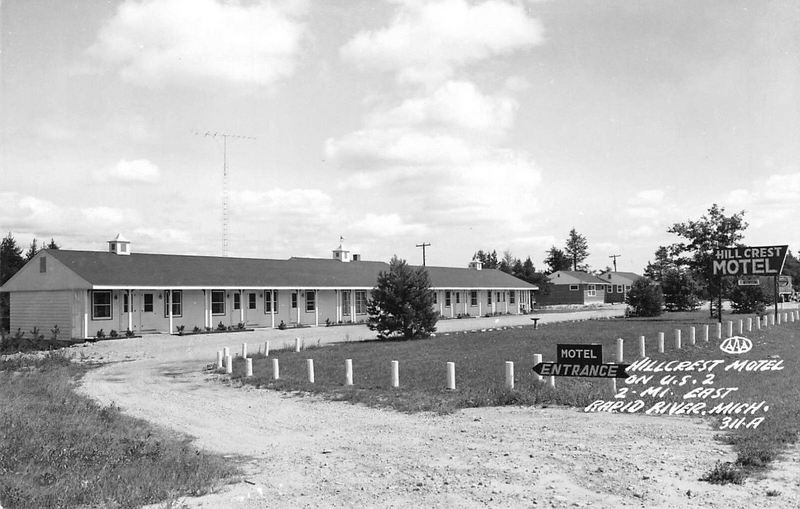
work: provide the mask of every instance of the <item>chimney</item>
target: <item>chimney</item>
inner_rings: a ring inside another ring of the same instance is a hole
[[[114,254],[121,255],[130,255],[130,241],[125,238],[120,232],[113,240],[108,241],[109,247],[109,252]]]

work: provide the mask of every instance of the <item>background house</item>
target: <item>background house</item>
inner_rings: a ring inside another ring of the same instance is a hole
[[[607,283],[596,276],[580,271],[565,271],[552,272],[548,277],[551,286],[547,295],[537,295],[537,305],[545,305],[586,304],[604,303]]]
[[[606,288],[606,302],[613,303],[625,302],[626,296],[632,285],[635,281],[644,277],[631,272],[621,272],[607,271],[597,276],[601,279],[608,285]]]

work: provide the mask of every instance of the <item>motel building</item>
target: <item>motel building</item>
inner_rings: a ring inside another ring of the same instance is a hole
[[[27,334],[36,327],[46,336],[57,325],[62,337],[91,338],[102,329],[107,336],[114,329],[122,336],[128,329],[135,333],[177,333],[177,326],[184,326],[187,333],[198,327],[236,326],[278,328],[282,321],[286,326],[324,326],[328,323],[358,323],[367,321],[367,302],[380,272],[389,270],[388,263],[364,260],[339,245],[331,258],[292,258],[284,260],[135,253],[129,240],[118,234],[105,251],[42,250],[0,289],[10,294],[10,324],[12,332],[20,329]],[[434,308],[445,318],[462,315],[479,316],[497,313],[521,314],[531,309],[537,287],[501,271],[482,269],[480,262],[472,262],[469,268],[427,267],[435,301]]]

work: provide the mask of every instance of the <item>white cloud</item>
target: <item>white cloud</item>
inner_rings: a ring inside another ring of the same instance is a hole
[[[341,57],[361,67],[397,73],[400,81],[432,83],[439,82],[452,76],[456,68],[533,46],[542,41],[542,28],[537,19],[530,18],[521,4],[499,0],[490,0],[473,5],[463,0],[420,1],[409,0],[400,2],[394,18],[388,27],[372,31],[362,31],[341,48]]]
[[[431,94],[407,99],[400,105],[391,109],[374,111],[366,118],[366,124],[371,127],[414,126],[424,126],[436,128],[459,129],[476,132],[482,135],[505,132],[512,126],[518,106],[517,101],[508,95],[484,95],[472,82],[451,80],[444,83]]]
[[[328,215],[331,211],[332,199],[325,193],[316,189],[294,189],[286,190],[277,188],[266,191],[258,191],[246,190],[235,193],[231,202],[234,213],[241,215],[261,215],[272,220],[295,221],[301,218],[305,221],[309,218],[316,218]]]
[[[93,173],[97,181],[104,182],[109,180],[127,183],[155,183],[159,181],[161,176],[160,169],[153,163],[145,159],[138,159],[136,160],[121,160],[114,165]]]
[[[150,87],[157,87],[165,84],[196,85],[207,79],[255,85],[268,85],[293,74],[305,28],[298,19],[305,11],[305,2],[260,3],[245,6],[238,2],[222,3],[215,0],[128,0],[119,6],[114,17],[102,27],[95,42],[88,50],[90,55],[118,69],[122,79],[135,84]]]
[[[93,224],[104,224],[110,226],[114,226],[123,222],[125,218],[125,212],[119,209],[103,206],[96,207],[91,207],[80,209],[81,214],[86,221]]]
[[[411,235],[421,235],[427,233],[427,228],[424,224],[416,223],[406,223],[397,213],[385,214],[378,214],[368,213],[364,218],[355,222],[351,229],[358,234],[360,238],[376,237],[391,237]]]
[[[736,189],[729,192],[724,201],[726,208],[733,211],[746,210],[745,220],[751,225],[747,231],[749,235],[757,230],[763,230],[767,228],[775,228],[800,215],[800,172],[773,174],[755,184],[751,189]]]

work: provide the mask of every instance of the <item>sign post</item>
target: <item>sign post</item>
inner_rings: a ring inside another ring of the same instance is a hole
[[[719,320],[722,321],[721,297],[722,289],[722,276],[773,276],[775,285],[774,297],[775,301],[775,317],[777,321],[778,309],[778,279],[782,271],[788,250],[788,245],[779,245],[777,246],[743,246],[722,248],[714,251],[712,263],[712,273],[720,278],[720,283],[718,300],[719,306]]]

